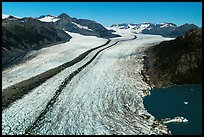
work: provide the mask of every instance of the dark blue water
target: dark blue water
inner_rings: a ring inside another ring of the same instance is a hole
[[[202,85],[183,85],[181,86],[174,86],[167,88],[160,89],[156,88],[151,91],[151,95],[146,97],[145,96],[144,103],[145,107],[149,113],[156,117],[155,118],[159,120],[167,117],[172,118],[176,116],[182,116],[190,120],[186,123],[170,123],[166,124],[171,131],[173,135],[201,135],[202,133]],[[184,104],[184,101],[188,101],[187,105]]]

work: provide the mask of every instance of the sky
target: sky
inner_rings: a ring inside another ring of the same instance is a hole
[[[38,17],[42,15],[46,15],[48,14],[56,16],[60,15],[62,13],[67,13],[71,17],[75,17],[79,19],[86,19],[93,20],[105,26],[109,26],[113,24],[128,23],[138,23],[147,22],[156,23],[169,22],[174,23],[177,25],[181,25],[185,23],[192,23],[200,27],[202,26],[202,2],[2,2],[2,13],[5,14],[22,17]]]

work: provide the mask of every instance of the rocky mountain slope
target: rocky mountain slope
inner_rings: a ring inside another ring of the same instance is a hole
[[[2,62],[3,68],[11,63],[15,62],[14,60],[21,57],[27,53],[28,51],[35,50],[42,48],[49,45],[50,44],[67,41],[71,39],[71,36],[66,33],[62,30],[55,28],[52,24],[39,21],[39,20],[31,18],[24,18],[20,19],[12,16],[10,16],[2,20]]]
[[[54,26],[60,29],[65,30],[71,32],[78,33],[84,35],[95,36],[105,38],[119,37],[119,35],[113,34],[111,33],[113,32],[108,30],[100,24],[94,21],[89,20],[85,19],[81,19],[73,18],[69,16],[65,13],[63,13],[58,16],[46,15],[45,15],[38,18],[40,21],[49,22],[51,22]]]
[[[169,35],[173,37],[175,37],[183,35],[188,31],[192,29],[197,28],[198,30],[198,26],[197,26],[193,24],[186,24],[188,23],[184,24],[175,28],[172,32],[171,31]]]
[[[147,73],[150,79],[150,82],[154,84],[157,87],[163,87],[171,85],[190,84],[198,84],[202,83],[202,29],[192,29],[183,35],[176,38],[176,39],[169,41],[164,41],[159,44],[149,48],[146,52],[146,53],[148,57],[149,63],[146,64],[148,68]]]
[[[114,30],[115,29],[132,29],[133,32],[138,33],[149,34],[156,35],[160,35],[166,37],[174,37],[172,38],[183,35],[186,32],[191,29],[195,28],[199,28],[199,27],[193,24],[184,24],[180,26],[175,25],[177,24],[169,23],[164,23],[156,24],[145,22],[144,23],[136,24],[125,24],[127,23],[119,24],[115,24],[110,26],[109,28]]]

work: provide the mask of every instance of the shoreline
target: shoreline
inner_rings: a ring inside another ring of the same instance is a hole
[[[149,63],[148,57],[146,54],[142,56],[143,60],[142,63],[143,61],[143,67],[141,71],[140,70],[141,77],[142,75],[142,79],[146,84],[147,82],[147,84],[149,88],[149,90],[145,91],[143,91],[144,96],[142,97],[143,103],[144,108],[149,115],[150,113],[151,118],[153,117],[155,122],[152,126],[158,128],[162,128],[160,127],[166,128],[166,135],[172,135],[172,131],[170,130],[168,126],[161,121],[159,120],[147,110],[144,104],[144,98],[151,95],[151,90],[156,87],[151,81],[149,77],[147,71],[148,73],[149,66],[150,68]],[[145,114],[141,114],[140,117],[143,117],[148,120],[148,118]]]
[[[190,85],[184,86],[179,85],[169,89],[155,89],[151,92],[151,96],[147,96],[144,101],[145,107],[148,112],[153,115],[157,119],[168,127],[173,135],[177,135],[181,134],[185,135],[196,134],[200,134],[201,132],[201,127],[199,122],[202,117],[201,113],[202,109],[199,102],[201,102],[202,98],[201,97],[202,89],[201,85],[195,84],[194,85],[194,86]],[[187,112],[190,111],[193,110],[192,114]],[[185,131],[185,128],[189,128],[187,129],[191,131]],[[189,102],[188,105],[183,102]],[[182,118],[181,117],[185,117],[185,120]],[[181,120],[183,119],[184,121]]]
[[[148,70],[150,66],[148,58],[148,57],[146,54],[142,56],[143,60],[142,63],[143,61],[143,69],[141,71],[141,75],[144,82],[148,84],[146,85],[148,85],[150,89],[149,90],[145,92],[143,90],[144,95],[143,100],[143,105],[145,110],[152,116],[153,116],[158,123],[166,127],[167,132],[166,135],[172,135],[172,132],[167,125],[160,120],[159,120],[152,114],[148,111],[144,104],[144,98],[151,95],[151,93],[152,89],[156,87],[151,81],[148,75]]]
[[[191,84],[185,83],[187,84],[182,84],[176,85],[178,84],[172,84],[164,86],[163,87],[163,83],[162,82],[164,81],[161,81],[162,85],[160,86],[156,86],[157,84],[157,81],[155,81],[155,83],[156,85],[153,84],[152,81],[151,77],[149,77],[148,73],[149,69],[151,66],[150,67],[149,56],[147,54],[147,50],[149,49],[146,49],[144,53],[146,54],[143,57],[143,69],[141,71],[141,75],[143,78],[144,82],[146,82],[151,89],[149,90],[149,94],[146,94],[143,99],[144,102],[144,98],[151,95],[152,90],[155,89],[163,89],[170,88],[176,86],[183,87],[181,86],[194,85],[202,85],[202,83],[194,84],[196,83]],[[152,114],[150,113],[153,116],[159,121],[159,123],[166,125],[168,129],[169,130],[171,135],[173,135],[171,130],[167,125],[167,124],[172,122],[172,121],[177,123],[179,121],[174,121],[176,117],[172,118],[169,118],[169,121],[165,122],[162,121],[166,119],[167,119],[167,118],[159,120]],[[145,106],[144,106],[147,112],[149,113],[148,110]],[[184,122],[188,121],[188,120],[184,118],[185,120]],[[183,122],[184,121],[180,122],[183,123]]]

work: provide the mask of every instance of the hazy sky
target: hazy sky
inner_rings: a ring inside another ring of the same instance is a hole
[[[50,14],[56,16],[62,13],[67,13],[69,16],[78,18],[79,19],[87,19],[94,20],[104,25],[104,26],[108,26],[113,24],[124,23],[134,23],[149,22],[153,23],[170,22],[180,25],[186,23],[193,23],[201,27],[202,25],[202,2],[2,2],[2,13],[22,17],[38,17],[44,15]]]

